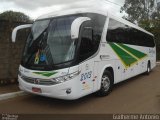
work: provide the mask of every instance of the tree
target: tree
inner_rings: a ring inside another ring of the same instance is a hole
[[[150,13],[151,15],[153,11],[154,13],[155,8],[154,7],[154,2],[156,1],[152,0],[125,0],[125,4],[124,5],[121,9],[121,12],[125,11],[128,15],[126,16],[124,16],[124,18],[134,23],[136,21],[138,22],[142,20],[149,20],[150,18]]]
[[[17,40],[16,44],[13,44],[11,41],[12,30],[17,26],[24,24],[27,24],[32,22],[28,16],[24,14],[19,12],[7,11],[5,12],[0,14],[0,47],[1,53],[6,54],[4,55],[1,54],[2,57],[0,59],[0,66],[3,66],[5,69],[3,71],[4,74],[0,74],[5,76],[0,77],[5,79],[5,82],[10,83],[10,81],[17,80],[16,75],[17,77],[17,72],[16,72],[20,63],[21,54],[24,46],[24,44],[30,30],[31,29],[27,29],[19,30],[17,34]]]
[[[0,14],[0,19],[2,20],[6,20],[20,22],[31,22],[30,18],[28,18],[30,17],[24,14],[25,13],[11,11],[7,11]]]
[[[155,6],[155,0],[126,0],[124,5],[121,9],[121,12],[123,12],[127,13],[127,15],[122,17],[132,22],[133,23],[137,22],[139,26],[154,34],[157,47],[157,57],[160,61],[160,8],[156,9]]]

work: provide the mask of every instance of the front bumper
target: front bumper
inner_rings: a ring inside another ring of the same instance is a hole
[[[83,96],[80,95],[80,92],[76,83],[76,82],[78,78],[76,76],[74,79],[67,81],[63,83],[58,84],[49,86],[42,85],[32,84],[25,81],[19,76],[18,75],[19,87],[20,89],[27,92],[38,95],[49,97],[61,99],[70,100],[74,100],[79,98]],[[34,92],[33,93],[32,88],[39,88],[41,89],[41,93]],[[69,89],[71,90],[71,93],[69,94],[68,95],[66,91]]]

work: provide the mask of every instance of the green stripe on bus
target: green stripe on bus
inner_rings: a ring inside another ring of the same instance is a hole
[[[127,46],[123,44],[119,43],[118,45],[120,46],[126,50],[131,53],[138,58],[141,59],[147,56],[147,54],[145,54],[137,50]]]
[[[117,46],[113,43],[109,43],[109,44],[111,47],[119,57],[128,68],[131,64],[132,64],[136,62],[137,62],[137,60],[123,50]]]
[[[41,75],[47,77],[49,77],[56,74],[58,72],[32,72],[35,74]]]

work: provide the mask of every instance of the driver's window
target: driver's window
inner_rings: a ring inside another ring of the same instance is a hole
[[[80,61],[82,61],[86,59],[92,55],[94,51],[93,36],[93,31],[92,27],[88,26],[83,26],[81,33],[81,37],[80,52],[79,53],[80,57]]]

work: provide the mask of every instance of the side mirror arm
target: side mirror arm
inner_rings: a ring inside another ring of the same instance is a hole
[[[75,19],[72,24],[71,27],[71,38],[74,39],[78,38],[79,36],[79,31],[80,27],[83,22],[91,20],[91,18],[87,17],[80,17],[76,19]]]
[[[32,27],[32,24],[25,24],[27,25],[22,25],[15,27],[12,33],[12,42],[15,42],[16,40],[17,32],[18,30]]]

